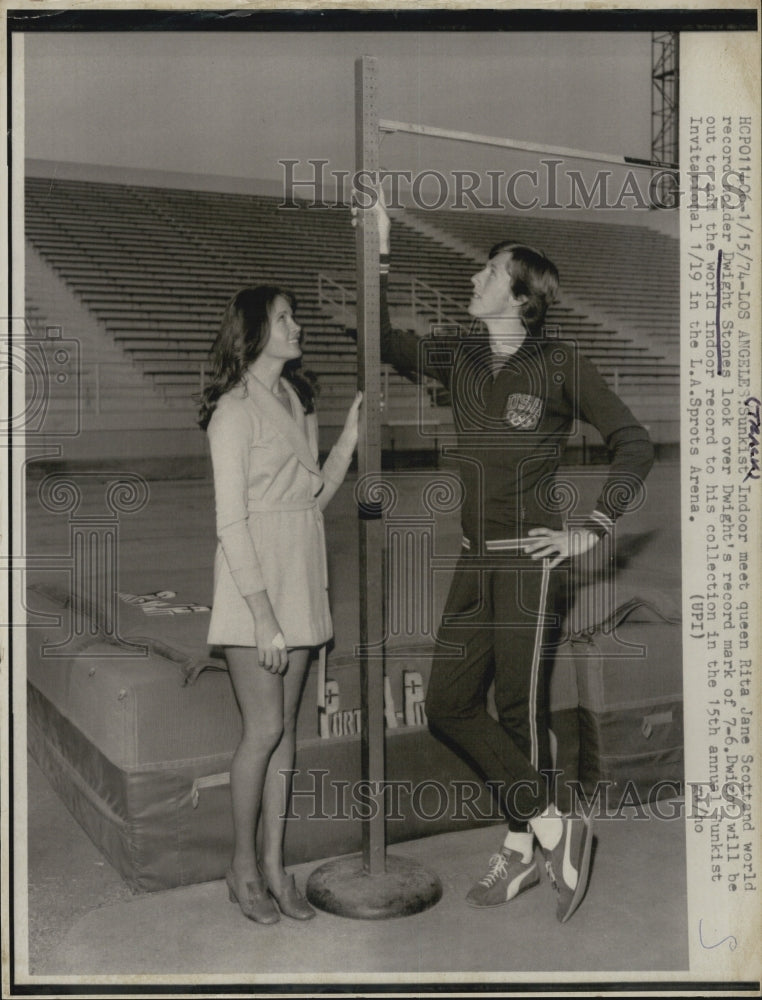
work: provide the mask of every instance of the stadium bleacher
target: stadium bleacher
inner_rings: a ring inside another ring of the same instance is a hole
[[[243,284],[273,282],[292,289],[298,299],[298,319],[306,332],[304,366],[319,378],[322,422],[338,423],[356,382],[356,348],[350,334],[355,300],[354,251],[348,208],[284,209],[276,197],[37,177],[26,180],[26,239],[92,315],[106,338],[166,406],[194,411],[192,399],[203,380],[207,356],[226,301]],[[548,326],[564,339],[574,339],[641,419],[658,428],[657,437],[676,439],[677,410],[679,286],[677,240],[643,226],[515,216],[504,213],[408,210],[393,223],[394,265],[389,297],[395,322],[423,334],[431,322],[469,323],[464,308],[470,294],[470,279],[491,244],[508,237],[540,248],[559,265],[563,297],[548,316]],[[388,422],[416,413],[418,389],[394,373],[384,373]],[[28,312],[41,309],[29,290]]]

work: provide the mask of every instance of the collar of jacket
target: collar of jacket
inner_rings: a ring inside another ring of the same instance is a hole
[[[304,413],[297,394],[285,378],[281,378],[280,383],[285,388],[290,400],[292,415],[288,413],[284,407],[268,389],[253,374],[248,373],[244,381],[246,391],[258,410],[287,442],[300,462],[311,472],[319,476],[320,470],[311,452],[306,434]]]

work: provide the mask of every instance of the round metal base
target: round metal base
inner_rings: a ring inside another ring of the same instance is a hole
[[[437,876],[410,859],[391,855],[386,855],[386,872],[372,876],[364,870],[362,856],[358,854],[330,861],[314,871],[308,879],[306,890],[307,900],[317,908],[333,914],[349,918],[375,920],[411,915],[433,906],[442,897],[442,886]]]

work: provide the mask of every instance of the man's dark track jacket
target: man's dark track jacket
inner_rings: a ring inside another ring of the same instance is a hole
[[[554,476],[575,421],[579,418],[599,429],[612,457],[608,477],[586,526],[602,535],[640,492],[640,485],[654,462],[653,448],[647,433],[590,362],[569,342],[527,336],[518,351],[495,369],[495,360],[487,336],[424,337],[391,328],[387,304],[388,258],[382,257],[381,292],[381,358],[406,375],[424,374],[440,381],[449,391],[458,444],[456,450],[447,453],[457,459],[465,492],[461,515],[465,545],[475,551],[500,548],[500,542],[522,538],[531,527],[561,528],[568,491],[562,483],[554,487]]]

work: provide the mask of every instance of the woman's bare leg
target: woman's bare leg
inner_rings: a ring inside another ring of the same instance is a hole
[[[280,741],[270,757],[267,767],[263,793],[261,818],[262,870],[269,885],[277,890],[286,878],[283,863],[283,841],[285,830],[285,821],[290,797],[291,779],[289,772],[294,766],[296,738],[296,721],[310,650],[304,647],[289,650],[289,663],[283,678],[283,731]]]
[[[259,876],[255,845],[257,818],[260,812],[268,764],[283,735],[284,703],[284,678],[267,670],[258,664],[256,647],[226,647],[226,657],[233,685],[243,719],[242,737],[231,764],[230,777],[234,832],[234,848],[231,868],[237,885],[244,898],[246,881],[258,880]]]

